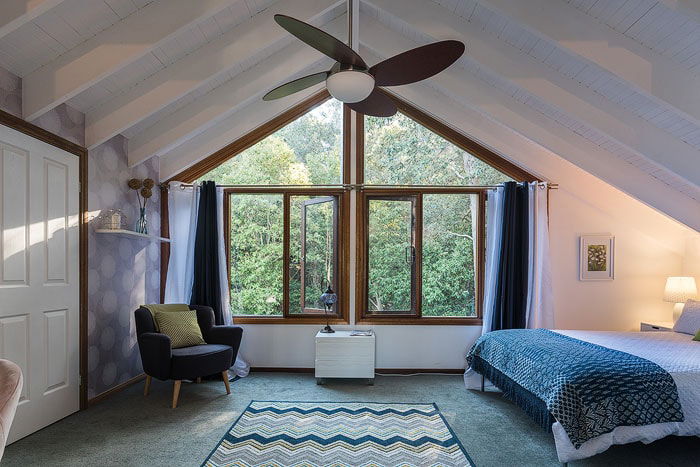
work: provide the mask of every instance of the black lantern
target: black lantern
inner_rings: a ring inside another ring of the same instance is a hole
[[[332,289],[330,284],[327,289],[320,297],[320,301],[324,306],[324,313],[327,319],[327,325],[319,332],[326,333],[334,333],[335,331],[330,327],[328,314],[331,310],[333,306],[337,301],[337,295]]]

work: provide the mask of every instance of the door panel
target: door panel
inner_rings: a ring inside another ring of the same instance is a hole
[[[0,357],[12,360],[22,368],[24,379],[22,397],[9,437],[10,443],[79,410],[79,157],[0,125],[0,223],[2,239],[0,243]]]
[[[2,230],[2,241],[0,245],[2,253],[2,284],[15,286],[28,284],[29,251],[28,247],[29,237],[29,206],[28,197],[29,175],[29,153],[8,145],[0,145],[2,153],[0,168],[2,175],[2,214],[0,218]]]

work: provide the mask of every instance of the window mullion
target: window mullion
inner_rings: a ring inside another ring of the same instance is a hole
[[[414,279],[414,310],[419,319],[422,315],[422,253],[423,219],[423,193],[416,194],[415,214],[414,237]]]
[[[282,275],[283,281],[283,316],[288,319],[290,310],[289,295],[290,291],[289,284],[290,246],[290,199],[291,197],[289,193],[284,193],[283,198],[283,277]]]

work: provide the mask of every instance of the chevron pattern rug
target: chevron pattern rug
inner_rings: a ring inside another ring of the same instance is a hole
[[[466,452],[435,404],[417,404],[354,402],[299,402],[253,401],[235,423],[203,464],[207,466],[292,466],[296,467],[339,466],[444,466],[457,467],[474,465]]]

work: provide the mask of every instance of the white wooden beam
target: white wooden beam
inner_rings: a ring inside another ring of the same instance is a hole
[[[483,5],[490,9],[513,19],[534,32],[557,43],[561,47],[586,59],[611,72],[654,99],[676,109],[696,124],[700,123],[700,79],[667,57],[656,53],[621,33],[597,21],[592,17],[560,0],[530,0],[526,1],[498,0],[479,0]]]
[[[470,25],[445,9],[433,7],[420,0],[405,0],[399,5],[389,0],[368,0],[385,13],[413,26],[421,33],[438,40],[451,38],[460,40],[468,44],[468,58],[477,62],[479,67],[483,67],[507,79],[518,87],[541,100],[549,103],[572,118],[585,125],[607,135],[628,149],[670,170],[680,177],[700,188],[700,173],[697,169],[700,152],[689,145],[642,119],[620,106],[550,68],[505,42],[494,40],[493,36]],[[372,19],[363,20],[368,22],[362,33],[370,43],[379,42],[387,34],[385,26]]]
[[[201,160],[286,111],[318,91],[322,85],[320,84],[306,90],[284,98],[268,102],[260,100],[255,101],[206,131],[188,140],[184,143],[165,154],[160,159],[160,180],[165,181]]]
[[[428,112],[442,117],[443,121],[463,131],[518,165],[522,166],[554,182],[558,181],[556,171],[546,170],[547,165],[536,164],[518,145],[506,146],[501,138],[481,134],[476,129],[490,120],[531,141],[635,198],[700,232],[700,219],[696,214],[700,206],[699,202],[638,168],[624,161],[588,140],[560,125],[541,113],[469,73],[457,67],[451,67],[424,83],[390,88],[396,93],[417,104]],[[377,60],[391,56],[411,47],[409,39],[386,36],[379,42],[373,42],[370,47],[364,45],[369,36],[363,32],[361,36],[361,55],[369,60],[373,51],[377,56]],[[469,110],[472,115],[480,114],[480,118],[463,120],[442,112],[455,103]],[[445,100],[428,97],[422,88],[427,84],[446,96]],[[362,24],[365,28],[370,20],[363,16]]]
[[[241,63],[260,55],[261,52],[283,42],[293,42],[293,37],[274,22],[273,15],[279,13],[291,14],[300,19],[312,22],[326,15],[343,2],[340,0],[282,0],[273,6],[263,11],[251,19],[153,75],[126,92],[114,98],[86,115],[86,146],[92,148],[131,127],[162,109],[169,104],[204,85],[211,80],[239,67]]]
[[[626,202],[618,195],[621,189],[579,167],[560,155],[495,118],[494,114],[507,115],[497,111],[499,102],[489,109],[493,114],[485,112],[483,107],[474,108],[445,94],[437,89],[426,85],[413,85],[393,89],[399,97],[410,102],[449,126],[477,141],[499,154],[504,155],[515,164],[524,167],[546,180],[559,184],[559,190],[551,195],[558,198],[560,192],[569,192],[584,202],[590,202],[598,209],[602,210],[620,222],[636,226],[649,207],[665,218],[674,216],[644,202]],[[652,179],[649,189],[657,196],[669,196],[679,203],[677,214],[683,215],[683,209],[700,210],[700,203]],[[656,227],[665,230],[656,234],[670,240],[670,245],[682,245],[682,237],[689,232],[680,227],[676,229],[673,223],[657,223]],[[582,142],[580,147],[574,140],[574,145],[556,143],[557,147],[564,148],[568,146],[584,155],[590,143]],[[684,250],[673,250],[682,256]],[[686,215],[687,220],[693,221],[692,215]],[[700,228],[700,223],[695,219],[694,225]],[[625,194],[638,201],[636,197]]]
[[[49,110],[74,96],[113,73],[142,57],[184,29],[212,16],[238,0],[160,0],[152,3],[141,9],[38,69],[23,78],[23,117],[27,120],[32,120]]]
[[[266,92],[278,85],[305,74],[330,69],[333,63],[331,59],[320,56],[314,49],[300,42],[294,42],[253,67],[241,73],[222,85],[160,120],[128,141],[128,166],[135,166],[151,157],[161,155],[209,128],[251,103],[259,101]],[[344,15],[322,29],[333,35],[342,34],[346,19]]]
[[[3,37],[61,4],[65,0],[2,0],[0,3],[0,39]]]

